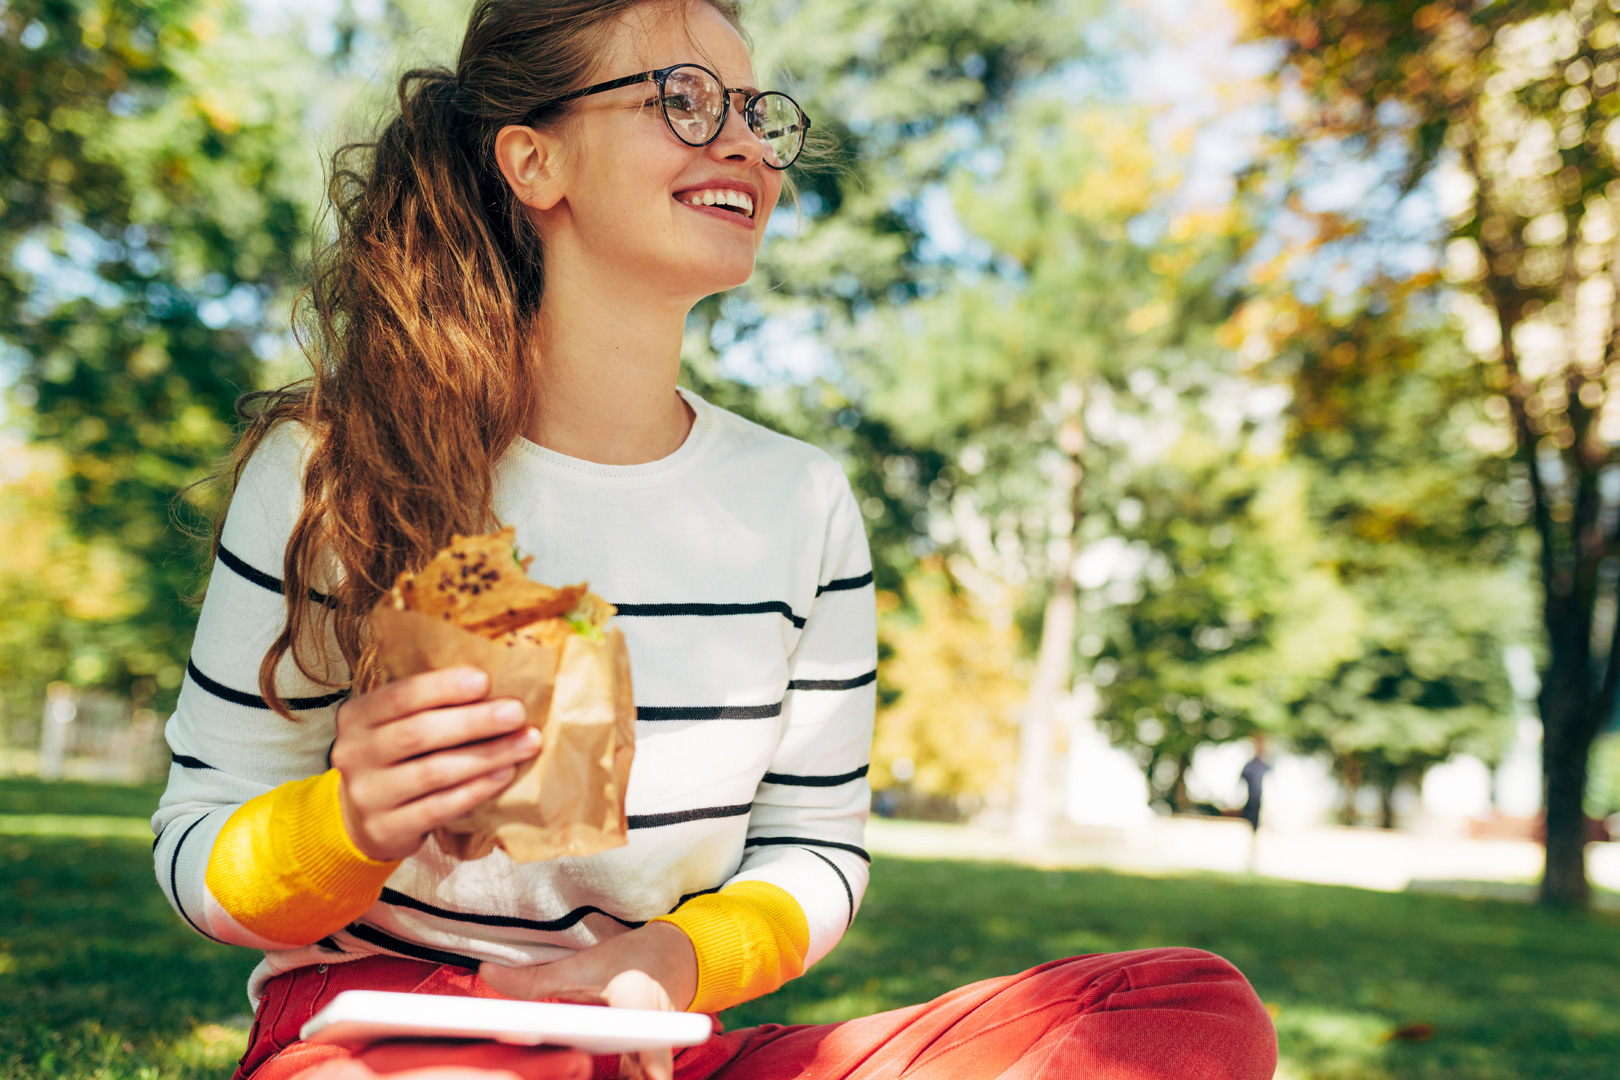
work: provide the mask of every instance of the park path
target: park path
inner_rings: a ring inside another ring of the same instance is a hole
[[[1036,850],[1020,849],[1008,833],[983,827],[875,818],[868,825],[867,845],[874,853],[903,857],[1016,861],[1049,868],[1103,868],[1139,873],[1202,871],[1244,873],[1295,881],[1352,886],[1383,891],[1426,891],[1517,899],[1531,899],[1543,865],[1541,847],[1531,841],[1434,836],[1369,828],[1319,827],[1288,829],[1265,828],[1252,840],[1247,823],[1229,818],[1158,817],[1140,826],[1121,829],[1063,828],[1048,845]],[[1601,843],[1588,847],[1589,873],[1598,890],[1597,906],[1620,911],[1620,843]]]

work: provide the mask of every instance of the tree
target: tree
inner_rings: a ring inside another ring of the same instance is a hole
[[[273,352],[306,231],[314,165],[300,121],[306,59],[290,39],[256,37],[235,4],[202,0],[19,0],[0,13],[0,338],[22,364],[17,394],[31,439],[53,449],[61,466],[58,513],[75,538],[125,565],[117,614],[71,632],[54,621],[79,619],[73,607],[45,615],[35,634],[75,641],[65,674],[74,681],[171,699],[181,681],[194,613],[183,603],[207,573],[200,545],[171,527],[171,506],[183,525],[201,525],[206,504],[174,497],[217,465],[231,437],[234,399],[257,384],[264,353]]]
[[[1490,410],[1493,394],[1429,274],[1397,281],[1376,278],[1359,293],[1307,306],[1290,293],[1274,299],[1266,316],[1278,329],[1271,366],[1289,379],[1294,399],[1289,411],[1292,458],[1311,470],[1311,510],[1336,573],[1361,611],[1360,649],[1309,694],[1290,702],[1287,729],[1297,746],[1327,752],[1346,790],[1345,820],[1353,821],[1355,789],[1368,784],[1380,793],[1382,825],[1393,825],[1395,785],[1418,782],[1428,767],[1462,751],[1494,761],[1511,739],[1514,709],[1502,651],[1531,637],[1528,584],[1520,542],[1523,508],[1512,499],[1511,432]]]
[[[1278,84],[1296,86],[1303,105],[1288,134],[1301,163],[1314,153],[1332,160],[1355,153],[1374,163],[1395,162],[1385,192],[1404,194],[1449,171],[1466,203],[1432,239],[1446,244],[1449,275],[1476,312],[1470,334],[1512,427],[1516,457],[1529,486],[1530,518],[1537,537],[1546,659],[1540,695],[1546,800],[1546,867],[1541,893],[1544,903],[1576,906],[1588,902],[1583,804],[1590,747],[1616,708],[1620,687],[1620,622],[1599,614],[1615,601],[1615,559],[1620,556],[1620,507],[1606,478],[1616,468],[1613,375],[1620,356],[1620,247],[1615,246],[1619,96],[1613,91],[1620,59],[1620,14],[1596,0],[1521,0],[1483,5],[1447,0],[1424,4],[1390,0],[1342,4],[1332,0],[1247,0],[1250,33],[1282,45]],[[1391,238],[1384,223],[1400,221],[1387,202],[1378,219],[1327,222],[1335,233],[1355,241]]]
[[[872,318],[852,364],[865,383],[868,408],[909,441],[931,449],[953,463],[931,492],[928,525],[932,542],[951,546],[979,575],[1026,592],[1032,617],[1025,636],[1040,644],[1022,725],[1017,818],[1025,841],[1041,842],[1048,817],[1054,700],[1071,682],[1078,606],[1073,568],[1086,540],[1105,533],[1118,481],[1096,485],[1089,480],[1128,467],[1122,445],[1103,451],[1089,435],[1088,415],[1139,398],[1132,387],[1175,383],[1185,405],[1200,389],[1185,373],[1222,362],[1214,336],[1236,304],[1221,276],[1245,241],[1226,216],[1184,215],[1172,224],[1155,217],[1174,185],[1174,173],[1146,148],[1146,119],[1128,109],[1098,106],[1081,116],[1060,96],[1033,96],[1008,117],[999,140],[1001,167],[982,178],[963,173],[954,185],[955,204],[965,225],[997,255],[990,269],[949,282],[938,291]],[[1145,226],[1146,238],[1132,236],[1132,225]]]

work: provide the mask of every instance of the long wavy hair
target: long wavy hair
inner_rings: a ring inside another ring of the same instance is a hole
[[[276,685],[275,672],[289,651],[300,671],[317,683],[338,686],[318,649],[328,618],[358,693],[380,682],[366,615],[403,570],[419,568],[456,533],[475,534],[493,527],[494,466],[526,425],[537,397],[537,356],[529,338],[544,287],[544,260],[538,233],[494,162],[494,137],[507,124],[560,124],[569,109],[547,104],[584,83],[620,15],[644,4],[708,3],[741,29],[737,0],[477,0],[454,68],[411,69],[398,82],[398,109],[373,142],[347,144],[333,154],[329,192],[332,237],[314,250],[311,283],[300,299],[293,327],[313,369],[309,377],[281,388],[245,395],[237,408],[249,422],[226,466],[234,485],[254,451],[277,424],[302,423],[306,455],[302,506],[286,549],[283,570],[288,622],[260,664],[259,691],[274,711],[293,719]],[[310,601],[318,581],[329,599],[323,604]],[[339,566],[333,581],[321,580],[320,567]],[[217,549],[223,514],[214,524]]]

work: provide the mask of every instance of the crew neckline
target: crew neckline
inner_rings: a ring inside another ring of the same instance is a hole
[[[511,453],[520,460],[537,465],[545,471],[571,479],[615,486],[640,486],[664,481],[688,469],[702,456],[717,429],[713,407],[693,391],[677,386],[677,393],[687,402],[694,414],[692,425],[681,445],[672,453],[654,461],[632,465],[610,465],[568,456],[542,446],[520,435],[515,439]]]

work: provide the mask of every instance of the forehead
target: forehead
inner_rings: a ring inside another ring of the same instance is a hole
[[[597,67],[596,77],[607,79],[681,63],[699,63],[716,71],[729,86],[753,87],[752,63],[746,43],[733,25],[711,5],[698,0],[686,3],[678,2],[643,3],[614,20]]]

